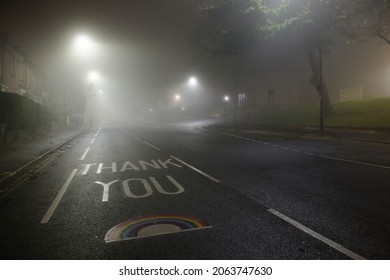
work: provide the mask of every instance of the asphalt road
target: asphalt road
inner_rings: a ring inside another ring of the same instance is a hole
[[[112,125],[106,124],[82,134],[51,158],[30,178],[0,200],[0,259],[361,259],[390,259],[390,145],[304,137],[254,131],[219,130],[202,128],[203,122],[182,122],[173,124]]]

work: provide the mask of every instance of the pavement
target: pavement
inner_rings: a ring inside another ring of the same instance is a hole
[[[79,126],[71,126],[63,129],[36,135],[31,137],[31,138],[8,144],[4,144],[0,145],[0,181],[6,177],[12,174],[21,167],[26,165],[43,154],[76,136],[88,129],[87,127]]]

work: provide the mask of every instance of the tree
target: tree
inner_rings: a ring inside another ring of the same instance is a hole
[[[230,17],[232,10],[240,13],[242,19],[247,19],[245,32],[241,29],[239,33],[234,30],[221,30],[218,38],[219,48],[214,49],[217,54],[225,54],[236,53],[245,49],[245,45],[261,40],[268,40],[278,37],[286,37],[291,36],[295,38],[299,37],[301,44],[301,48],[305,51],[312,73],[311,83],[317,90],[322,100],[324,117],[328,117],[334,114],[334,110],[330,100],[325,81],[322,77],[321,59],[322,55],[322,50],[329,51],[332,37],[337,31],[352,38],[360,38],[364,35],[368,37],[376,36],[390,43],[390,28],[389,7],[388,0],[346,0],[342,1],[334,0],[247,0],[243,1],[235,0],[217,0],[205,2],[201,7],[204,12],[215,18]]]
[[[349,38],[351,42],[361,42],[376,38],[387,44],[390,44],[390,0],[367,0],[363,2],[359,1],[351,8],[353,9],[346,10],[347,15],[343,17],[345,19],[339,21],[338,30]]]

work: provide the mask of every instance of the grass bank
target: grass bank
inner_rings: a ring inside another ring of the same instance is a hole
[[[379,98],[377,99],[372,99],[353,101],[335,104],[334,107],[336,114],[329,118],[325,119],[325,126],[331,127],[350,128],[365,128],[390,129],[390,98]],[[266,114],[253,120],[256,123],[263,126],[284,127],[305,127],[310,126],[319,127],[319,106],[309,106],[285,110]]]

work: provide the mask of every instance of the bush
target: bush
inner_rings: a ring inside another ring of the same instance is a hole
[[[27,129],[34,134],[38,130],[43,130],[47,128],[47,124],[49,120],[49,114],[48,109],[33,101],[28,98],[14,93],[0,92],[0,123],[7,124],[7,130],[14,130]]]

